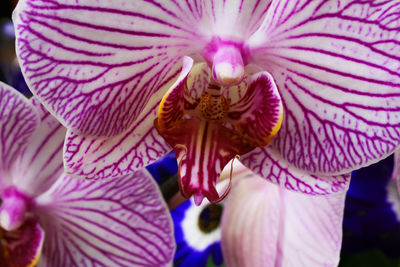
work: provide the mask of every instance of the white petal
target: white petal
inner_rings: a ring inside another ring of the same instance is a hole
[[[342,222],[345,196],[345,192],[324,196],[312,196],[300,194],[283,189],[266,181],[250,172],[248,172],[237,178],[225,203],[222,224],[222,245],[224,257],[228,266],[250,266],[254,267],[263,266],[336,266],[338,265],[342,234]]]

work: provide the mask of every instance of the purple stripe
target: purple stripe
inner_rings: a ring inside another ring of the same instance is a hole
[[[31,3],[28,4],[34,9],[41,10],[50,10],[54,9],[59,10],[64,9],[69,10],[67,9],[78,11],[82,10],[83,11],[92,11],[100,13],[108,13],[121,15],[123,16],[136,17],[147,20],[164,25],[171,28],[179,30],[186,30],[178,26],[171,24],[165,21],[155,17],[150,16],[140,13],[123,10],[114,9],[110,8],[95,7],[87,6],[76,6],[60,4],[56,7],[52,7],[46,6],[45,7],[37,6]],[[32,15],[37,16],[43,16],[43,14],[35,14],[33,11]],[[103,29],[99,26],[93,28],[97,29]],[[74,23],[79,23],[76,25],[80,25],[79,22],[74,21]],[[69,22],[72,20],[67,20],[65,21]],[[179,19],[179,16],[174,18]],[[81,25],[86,26],[85,23]],[[115,30],[118,31],[118,29]]]

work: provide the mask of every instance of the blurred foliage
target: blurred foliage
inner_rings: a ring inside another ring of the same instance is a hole
[[[364,267],[400,267],[400,259],[392,259],[385,255],[382,251],[378,249],[371,250],[361,253],[352,254],[342,257],[340,262],[339,267],[359,267],[357,266]]]
[[[214,261],[213,260],[212,256],[210,256],[207,262],[207,263],[206,267],[226,267],[226,266],[225,264],[219,265],[215,265]]]

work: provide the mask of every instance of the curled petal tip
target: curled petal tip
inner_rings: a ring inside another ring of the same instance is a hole
[[[204,198],[204,195],[200,193],[195,193],[193,196],[194,203],[198,206],[200,206]]]

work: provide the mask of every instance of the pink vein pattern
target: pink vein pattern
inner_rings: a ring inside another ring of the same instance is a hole
[[[345,190],[348,188],[350,181],[350,174],[322,176],[324,175],[313,175],[301,170],[290,164],[275,151],[267,146],[263,148],[257,148],[253,151],[241,157],[241,162],[245,165],[250,167],[253,171],[271,182],[279,185],[283,188],[307,194],[316,195],[325,195]]]
[[[131,173],[146,166],[160,158],[165,154],[172,149],[158,133],[153,126],[153,121],[157,116],[158,102],[149,111],[144,113],[143,117],[139,118],[138,122],[125,132],[111,138],[99,139],[101,138],[92,138],[89,136],[84,137],[71,131],[67,132],[65,143],[64,159],[66,171],[72,175],[82,177],[86,179],[101,179],[113,177],[117,177]]]
[[[276,151],[289,163],[302,170],[317,174],[341,174],[372,163],[392,153],[398,147],[400,140],[400,1],[325,1],[321,0],[315,1],[298,0],[294,1],[278,1],[273,2],[263,25],[249,42],[254,61],[272,74],[276,82],[283,101],[284,117],[281,130],[271,144],[271,148]],[[271,157],[265,153],[258,152],[260,157]],[[254,163],[247,163],[253,169]],[[260,174],[268,171],[260,170]]]
[[[21,153],[15,163],[11,175],[13,180],[13,184],[17,185],[20,190],[32,197],[34,197],[46,191],[56,180],[60,176],[64,169],[62,160],[62,153],[66,130],[57,120],[46,111],[42,105],[38,102],[36,98],[30,99],[40,117],[40,123],[36,132],[29,140],[29,145]]]
[[[145,170],[120,179],[109,180],[105,182],[98,182],[75,179],[65,176],[58,180],[51,189],[37,199],[38,206],[37,210],[42,219],[42,225],[46,233],[46,240],[43,250],[42,265],[47,266],[73,267],[82,266],[167,266],[174,252],[174,245],[172,225],[168,210],[152,177]],[[102,255],[101,259],[97,255]]]
[[[228,5],[223,1],[152,1],[148,0],[132,1],[121,0],[109,1],[101,1],[87,0],[83,1],[25,0],[19,2],[14,15],[17,38],[17,51],[27,82],[47,108],[51,110],[69,127],[79,133],[101,136],[110,136],[118,134],[130,127],[138,117],[152,95],[159,90],[165,91],[164,84],[172,79],[181,66],[180,62],[183,55],[199,54],[212,36],[221,32],[228,35],[233,32],[244,40],[258,28],[267,9],[268,1],[253,0],[246,2],[246,9],[241,9],[245,1],[235,0]],[[230,18],[229,24],[230,30],[226,31],[226,17]],[[237,23],[238,27],[231,27]]]
[[[5,180],[9,178],[8,172],[21,152],[22,152],[29,142],[32,135],[33,135],[37,128],[39,117],[32,105],[26,102],[23,95],[19,94],[15,89],[1,82],[0,83],[0,161],[0,180]]]

